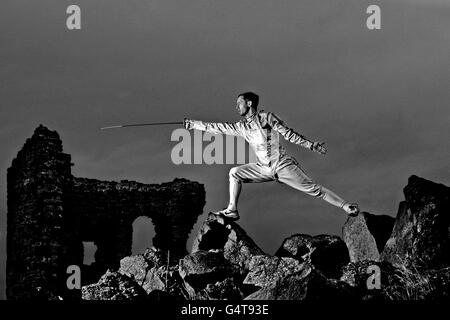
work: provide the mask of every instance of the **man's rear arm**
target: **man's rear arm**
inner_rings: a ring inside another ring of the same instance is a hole
[[[300,145],[308,149],[313,150],[313,142],[303,136],[287,126],[278,116],[273,113],[269,112],[267,114],[267,121],[270,126],[276,131],[280,133],[285,139],[292,143]]]

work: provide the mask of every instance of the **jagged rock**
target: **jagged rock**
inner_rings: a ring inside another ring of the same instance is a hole
[[[394,228],[391,236],[386,244],[383,252],[381,258],[392,263],[397,265],[406,264],[413,264],[435,268],[450,265],[450,239],[449,235],[450,207],[450,188],[442,184],[438,184],[413,175],[408,180],[408,184],[404,189],[406,201],[400,204]]]
[[[141,284],[144,282],[148,271],[151,267],[143,255],[133,255],[135,256],[124,257],[120,262],[120,266],[119,273],[123,274],[133,279],[136,283]]]
[[[349,254],[345,243],[337,236],[326,235],[310,236],[311,235],[296,234],[284,240],[282,245],[275,254],[276,256],[285,257],[291,257],[303,262],[308,262],[312,264],[321,271],[328,277],[337,278],[339,275],[340,267],[349,262]]]
[[[196,300],[231,300],[235,301],[242,300],[244,296],[244,294],[241,290],[239,285],[234,278],[228,278],[222,281],[219,281],[213,284],[209,284],[202,290],[198,292],[193,294],[190,298]]]
[[[243,282],[245,284],[249,284],[261,287],[265,287],[289,275],[300,272],[304,269],[305,265],[300,263],[299,261],[293,258],[283,257],[277,257],[261,255],[259,256],[254,256],[251,261],[249,267],[249,272]]]
[[[349,285],[344,282],[333,279],[327,279],[321,272],[310,265],[306,265],[301,271],[281,278],[256,292],[246,297],[245,300],[352,300],[356,298],[354,291]]]
[[[171,298],[180,298],[184,295],[182,281],[178,273],[178,266],[168,265],[167,261],[164,263],[166,256],[163,251],[155,248],[147,249],[143,255],[137,255],[123,258],[120,262],[120,266],[119,273],[120,273],[129,277],[135,281],[149,294],[155,290],[168,293]]]
[[[141,285],[146,292],[149,293],[154,290],[160,290],[162,291],[166,289],[164,278],[164,267],[158,268],[159,263],[155,268],[155,262],[147,259],[144,255],[136,255],[123,258],[120,262],[120,267],[119,272],[129,277]],[[147,250],[147,252],[155,252],[151,250]]]
[[[370,300],[374,299],[381,300],[391,300],[392,298],[393,287],[397,287],[399,285],[397,269],[387,262],[365,260],[352,262],[342,268],[342,275],[340,279],[341,281],[345,282],[355,289],[355,291],[362,300]],[[375,274],[377,266],[379,268],[380,276],[379,288],[377,288]]]
[[[241,227],[234,222],[230,222],[224,223],[224,220],[211,213],[200,229],[196,238],[193,243],[192,252],[196,252],[200,250],[204,250],[217,249],[223,251],[223,255],[230,263],[238,268],[241,275],[245,275],[248,270],[248,268],[250,261],[253,256],[265,254],[246,233]]]
[[[152,267],[158,267],[165,266],[169,263],[171,266],[172,262],[167,260],[172,260],[169,255],[167,251],[153,247],[151,248],[146,249],[143,255],[146,260],[151,266]]]
[[[82,300],[121,300],[138,301],[145,300],[147,297],[145,290],[134,281],[128,277],[117,272],[112,272],[108,270],[105,275],[102,276],[98,283],[82,287]]]
[[[391,300],[443,300],[447,301],[450,296],[450,267],[439,269],[427,269],[413,265],[403,265],[396,269],[395,279],[396,281],[393,285],[389,286],[383,290]]]
[[[395,220],[394,218],[386,215],[373,215],[367,212],[363,212],[356,216],[348,218],[342,230],[343,238],[347,246],[349,253],[351,262],[355,262],[365,260],[369,260],[378,261],[385,244],[391,235]]]
[[[427,275],[430,283],[430,286],[433,290],[428,294],[426,298],[430,300],[442,300],[447,299],[447,302],[450,297],[450,267],[446,267],[448,268],[444,268],[437,270],[430,270]]]
[[[224,258],[221,252],[211,250],[207,251],[202,250],[189,254],[179,261],[179,273],[181,277],[194,291],[205,288],[208,284],[212,284],[218,281],[221,281],[233,274],[233,268],[229,262]],[[191,288],[187,287],[188,292]]]
[[[142,285],[145,290],[149,293],[156,291],[163,291],[169,294],[172,299],[182,300],[186,297],[186,292],[183,281],[180,276],[178,272],[178,266],[172,266],[168,268],[163,266],[159,267],[154,267],[148,270],[145,281]]]

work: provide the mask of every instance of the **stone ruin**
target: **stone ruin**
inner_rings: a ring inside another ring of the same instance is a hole
[[[82,285],[94,282],[109,269],[117,269],[122,258],[131,255],[132,245],[133,222],[140,216],[149,217],[154,225],[155,233],[153,240],[154,247],[170,253],[171,261],[176,261],[187,254],[186,245],[189,234],[198,218],[202,214],[205,201],[205,190],[202,184],[184,179],[176,179],[171,182],[159,184],[145,184],[125,180],[118,182],[75,177],[71,173],[71,156],[63,152],[62,142],[57,132],[40,125],[18,153],[7,173],[8,212],[7,217],[7,285],[6,294],[8,299],[81,299],[81,290],[69,290],[66,284],[68,266],[75,265],[80,266]],[[84,241],[92,241],[97,247],[94,264],[84,266]]]

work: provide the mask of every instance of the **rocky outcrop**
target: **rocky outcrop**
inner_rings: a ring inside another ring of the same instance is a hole
[[[351,262],[342,268],[342,275],[340,280],[346,283],[355,289],[355,293],[363,300],[392,300],[390,296],[392,293],[392,286],[399,286],[398,270],[389,263],[376,261],[362,260],[363,261]]]
[[[348,301],[356,298],[355,294],[350,286],[344,282],[333,279],[327,279],[324,275],[309,264],[305,264],[301,271],[280,278],[276,281],[265,286],[259,290],[246,297],[245,300],[329,300],[343,300]]]
[[[408,185],[404,189],[404,193],[406,200],[400,204],[393,231],[390,238],[387,242],[381,258],[394,264],[399,265],[405,264],[412,265],[419,265],[431,268],[436,268],[450,264],[450,237],[449,233],[450,221],[450,188],[444,185],[435,183],[416,176],[411,176],[408,181]]]
[[[221,281],[217,281],[216,283],[208,283],[205,288],[196,291],[194,290],[189,292],[189,299],[196,300],[227,300],[238,301],[243,299],[245,295],[238,281],[234,278],[227,278]]]
[[[348,218],[342,230],[342,236],[347,246],[350,257],[350,261],[353,262],[368,260],[377,261],[380,259],[380,254],[383,250],[384,246],[391,234],[396,219],[386,215],[373,215],[367,212],[363,212],[356,216]]]
[[[441,251],[446,239],[440,232],[433,238],[430,232],[441,228],[436,222],[445,223],[446,186],[431,184],[425,180],[412,178],[412,186],[405,189],[411,203],[403,202],[392,232],[392,237],[386,245],[384,253],[393,251],[403,254],[397,264],[378,259],[392,225],[392,218],[363,213],[356,217],[348,219],[344,228],[344,234],[347,244],[337,236],[322,235],[316,236],[296,234],[286,238],[274,256],[264,254],[238,224],[210,215],[201,228],[193,245],[193,251],[180,260],[176,268],[168,263],[168,257],[160,250],[147,250],[145,254],[122,259],[119,274],[128,277],[128,287],[140,286],[147,295],[146,299],[193,299],[212,300],[217,299],[242,300],[342,300],[346,301],[367,300],[449,300],[450,266],[445,266],[445,252]],[[104,285],[99,284],[90,288],[88,298],[104,297]],[[417,247],[428,239],[435,241],[437,247],[433,249]],[[422,202],[412,201],[411,193],[420,198]],[[432,195],[426,190],[438,190]],[[422,263],[424,258],[428,258],[428,264]],[[429,264],[438,260],[440,264]],[[427,203],[425,207],[418,204]],[[121,288],[115,288],[116,293]]]
[[[244,280],[244,284],[251,284],[260,287],[266,287],[284,278],[289,275],[302,271],[305,266],[295,259],[291,258],[266,256],[260,255],[262,256],[254,256],[251,261],[249,267],[249,272]]]
[[[433,300],[444,300],[448,301],[450,297],[450,267],[446,267],[441,269],[429,271],[426,275],[430,283],[430,287],[434,289],[430,291],[426,297],[426,299]]]
[[[211,213],[210,213],[207,219],[201,227],[193,243],[192,252],[196,252],[200,250],[207,250],[214,249],[221,250],[225,259],[229,261],[243,276],[248,270],[250,262],[253,256],[260,255],[264,255],[264,253],[246,233],[237,223],[229,221],[226,222],[222,219]]]
[[[202,251],[197,251],[190,254],[181,259],[179,265],[179,273],[182,279],[196,289],[200,289],[205,288],[208,283],[213,283],[223,280],[233,273],[233,266],[226,260],[221,252],[212,250],[208,251],[200,250]]]
[[[158,292],[163,292],[167,293],[166,298],[171,297],[175,299],[183,299],[183,297],[186,293],[183,287],[183,282],[178,272],[178,265],[170,265],[169,263],[167,254],[163,251],[155,248],[145,250],[145,254],[126,257],[120,261],[119,273],[128,277],[143,288],[147,294],[151,294],[153,291]]]
[[[301,234],[296,234],[284,240],[282,245],[274,255],[281,257],[291,257],[301,262],[308,262],[314,266],[328,277],[335,278],[339,277],[339,272],[341,267],[349,262],[349,254],[346,246],[342,239],[336,236],[326,235],[313,236]]]

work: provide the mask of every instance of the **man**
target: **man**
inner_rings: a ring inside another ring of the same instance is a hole
[[[246,92],[238,95],[236,107],[239,113],[244,119],[235,123],[214,123],[188,119],[184,119],[184,125],[186,129],[195,129],[214,134],[225,134],[242,136],[254,150],[258,163],[251,163],[232,168],[229,173],[229,202],[228,207],[214,213],[235,220],[240,219],[237,207],[239,197],[243,183],[251,183],[273,181],[277,181],[316,197],[320,197],[333,205],[343,209],[348,215],[356,215],[360,212],[357,204],[347,202],[331,191],[311,180],[300,166],[296,159],[286,154],[285,149],[278,143],[280,134],[289,142],[300,145],[308,149],[323,154],[327,153],[323,142],[312,142],[290,128],[274,113],[257,110],[259,96],[251,92]]]

